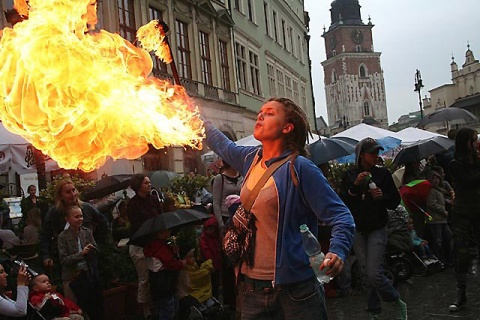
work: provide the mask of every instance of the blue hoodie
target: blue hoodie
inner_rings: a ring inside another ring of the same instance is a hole
[[[302,246],[301,234],[299,228],[301,224],[307,224],[312,233],[316,234],[318,230],[318,219],[332,227],[332,233],[329,251],[338,255],[341,259],[345,260],[352,245],[355,224],[349,210],[330,186],[318,167],[305,157],[299,156],[294,163],[295,174],[299,182],[297,186],[293,183],[289,161],[276,170],[272,176],[278,192],[279,209],[278,216],[278,230],[276,238],[275,267],[275,274],[274,281],[275,285],[283,285],[303,281],[313,277],[314,273],[310,266],[309,260]],[[244,176],[249,172],[257,154],[261,158],[262,150],[258,147],[250,147],[238,146],[217,129],[210,122],[205,122],[206,130],[206,141],[209,147],[218,155]],[[292,151],[287,151],[279,157],[266,162],[267,166],[289,155]]]

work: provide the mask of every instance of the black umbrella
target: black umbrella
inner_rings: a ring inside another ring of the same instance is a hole
[[[352,154],[355,150],[355,144],[351,144],[336,138],[324,138],[317,141],[309,146],[310,157],[313,162],[317,165],[336,159],[340,157]]]
[[[186,225],[195,224],[200,224],[208,219],[212,217],[212,215],[199,211],[191,209],[179,209],[177,210],[163,213],[155,217],[146,220],[138,230],[133,234],[128,243],[142,247],[152,240],[156,233],[160,231]]]
[[[468,123],[469,122],[477,120],[477,117],[472,113],[464,109],[460,108],[452,107],[448,107],[450,108],[446,108],[439,110],[435,111],[425,116],[417,125],[418,128],[424,128],[426,124],[440,123],[447,122],[447,127],[449,121],[457,120],[461,120]]]
[[[419,161],[427,157],[447,150],[454,145],[455,142],[453,140],[440,136],[436,137],[419,141],[401,150],[396,156],[393,162],[396,166],[403,164]]]
[[[106,176],[96,182],[96,184],[94,188],[84,195],[85,200],[97,199],[101,198],[118,191],[128,188],[132,175],[126,174],[121,174],[119,175]]]
[[[158,170],[160,171],[156,171],[152,172],[149,178],[153,187],[157,188],[164,187],[169,187],[171,186],[171,182],[174,178],[179,176],[179,174],[175,172],[171,171],[163,170]]]

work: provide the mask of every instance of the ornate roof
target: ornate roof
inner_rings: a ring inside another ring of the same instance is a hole
[[[331,26],[340,24],[347,25],[364,25],[361,18],[360,5],[358,0],[336,0],[331,3]]]

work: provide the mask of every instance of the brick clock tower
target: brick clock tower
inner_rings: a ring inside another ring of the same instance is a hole
[[[381,52],[374,52],[372,33],[373,25],[370,20],[367,24],[362,23],[359,0],[334,0],[331,5],[331,24],[328,30],[324,30],[323,37],[325,41],[326,55],[327,59],[322,64],[324,71],[324,78],[328,119],[332,135],[363,122],[380,127],[387,128],[388,124],[384,79],[380,61]]]

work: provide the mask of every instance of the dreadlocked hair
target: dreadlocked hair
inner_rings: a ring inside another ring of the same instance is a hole
[[[294,129],[286,136],[285,140],[287,148],[292,149],[294,153],[294,157],[290,163],[290,171],[292,175],[292,179],[295,185],[298,185],[298,180],[294,172],[294,162],[298,155],[307,156],[307,152],[306,145],[307,137],[311,132],[306,113],[297,105],[291,100],[287,98],[270,98],[267,102],[273,101],[281,103],[284,107],[286,115],[286,121],[293,124]]]

